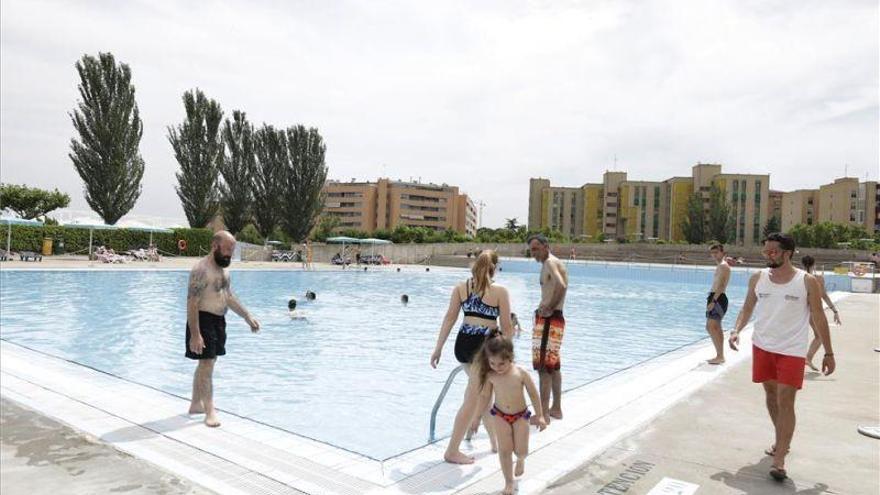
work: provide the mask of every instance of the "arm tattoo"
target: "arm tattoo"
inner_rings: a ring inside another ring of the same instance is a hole
[[[199,298],[207,287],[206,275],[202,269],[196,269],[191,274],[188,289],[188,300]]]

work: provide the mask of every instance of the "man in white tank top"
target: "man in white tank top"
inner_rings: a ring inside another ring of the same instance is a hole
[[[787,476],[783,462],[789,450],[795,427],[795,413],[794,406],[796,394],[803,384],[803,369],[811,335],[810,320],[811,316],[825,351],[822,368],[825,375],[829,375],[836,369],[827,320],[821,302],[821,288],[815,277],[793,266],[791,260],[795,250],[794,239],[787,234],[773,233],[765,239],[763,254],[767,260],[767,268],[751,276],[745,301],[729,340],[730,348],[737,350],[739,335],[755,311],[753,341],[753,382],[764,384],[767,408],[775,430],[775,444],[764,452],[774,458],[770,474],[776,481],[783,481]]]

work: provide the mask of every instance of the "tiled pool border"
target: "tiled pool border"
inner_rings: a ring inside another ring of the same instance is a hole
[[[397,493],[477,494],[496,491],[502,482],[496,458],[490,454],[486,436],[477,437],[470,445],[478,460],[471,466],[456,466],[441,462],[444,440],[385,461],[378,461],[244,418],[224,414],[222,427],[216,430],[203,427],[200,421],[179,413],[189,405],[187,400],[3,340],[0,344],[0,394],[120,449],[220,493],[297,493],[324,494]],[[727,366],[711,367],[702,363],[711,345],[705,341],[690,345],[565,393],[566,420],[555,422],[543,433],[533,434],[526,476],[521,480],[519,494],[536,493],[596,455],[613,442],[750,356],[750,326],[743,336],[743,352],[730,354]],[[840,301],[846,293],[833,293],[832,298]]]

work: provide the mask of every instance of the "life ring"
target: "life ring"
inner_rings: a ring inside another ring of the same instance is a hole
[[[183,239],[182,239],[178,241],[178,244],[177,244],[180,251],[185,251],[187,248],[187,241]]]

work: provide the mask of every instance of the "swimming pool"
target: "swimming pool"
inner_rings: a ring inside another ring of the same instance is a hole
[[[439,370],[430,369],[428,361],[452,286],[467,276],[466,270],[435,270],[429,273],[413,267],[400,272],[333,272],[233,271],[233,285],[240,298],[261,321],[264,331],[252,336],[244,322],[230,312],[228,354],[218,362],[215,380],[216,401],[221,409],[382,460],[426,444],[431,408],[449,372],[456,366],[452,350],[454,331],[447,343]],[[183,357],[186,271],[13,271],[0,271],[0,338],[76,362],[183,397],[190,394],[193,363]],[[575,264],[570,266],[571,282],[566,313],[568,324],[562,356],[565,388],[573,388],[705,337],[703,306],[712,271],[696,269]],[[530,315],[539,297],[536,262],[504,260],[497,280],[509,287],[515,312]],[[447,435],[463,391],[464,377],[460,375],[438,415],[438,435]],[[287,300],[309,289],[318,292],[318,300],[302,306],[309,320],[293,321],[287,317]],[[729,290],[731,309],[724,328],[731,326],[742,301],[748,274],[736,271]],[[515,342],[520,363],[529,366],[529,329]],[[401,293],[410,294],[410,304],[405,307],[398,302]]]

